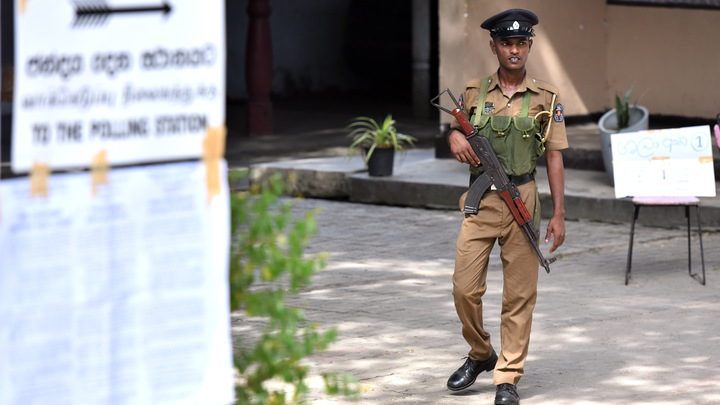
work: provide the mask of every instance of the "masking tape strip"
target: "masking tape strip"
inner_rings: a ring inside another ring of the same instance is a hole
[[[210,204],[213,198],[221,193],[220,180],[220,160],[224,155],[226,135],[226,128],[224,124],[219,127],[209,127],[203,142],[203,159],[206,170],[206,183],[208,195],[208,204]]]
[[[107,162],[107,150],[100,150],[92,159],[91,167],[92,187],[92,192],[93,196],[97,196],[97,191],[100,185],[108,185],[108,176],[109,166]]]
[[[48,198],[48,179],[50,172],[49,165],[44,164],[40,163],[34,163],[30,173],[30,178],[31,188],[30,193],[32,197],[39,197]]]
[[[29,0],[20,0],[20,10],[21,14],[25,13],[27,9],[27,2],[28,4]]]
[[[699,162],[702,164],[713,163],[713,157],[711,156],[702,156],[700,157],[699,158]]]

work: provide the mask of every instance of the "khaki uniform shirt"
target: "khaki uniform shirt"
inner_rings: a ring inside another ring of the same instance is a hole
[[[562,105],[556,87],[546,82],[531,78],[526,74],[525,78],[511,99],[500,86],[497,72],[491,76],[485,107],[485,115],[510,116],[521,116],[524,94],[527,90],[531,92],[529,111],[529,116],[533,117],[541,111],[548,111],[554,113],[553,117],[545,113],[537,119],[543,123],[543,135],[544,137],[548,118],[550,121],[550,129],[545,145],[546,150],[560,150],[568,148],[568,143],[563,112],[561,106],[559,117],[556,105]],[[483,78],[471,80],[467,83],[462,94],[463,102],[463,111],[469,120],[476,111]],[[462,128],[454,118],[451,127],[462,132]],[[557,95],[554,106],[551,106],[553,94]]]

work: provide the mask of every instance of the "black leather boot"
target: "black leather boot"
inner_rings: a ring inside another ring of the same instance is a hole
[[[458,391],[466,388],[473,384],[480,373],[484,371],[489,371],[494,369],[498,358],[494,350],[487,360],[482,361],[474,360],[467,358],[466,362],[449,377],[447,384],[448,389],[452,391]]]
[[[517,393],[515,385],[507,383],[503,383],[498,385],[496,390],[495,405],[519,405],[520,401],[519,395]]]

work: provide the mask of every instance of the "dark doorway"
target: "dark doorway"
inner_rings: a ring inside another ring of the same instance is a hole
[[[394,1],[378,0],[353,0],[349,8],[344,50],[344,57],[349,67],[361,82],[358,90],[360,95],[387,100],[409,102],[411,94],[412,72],[412,0],[398,0]]]

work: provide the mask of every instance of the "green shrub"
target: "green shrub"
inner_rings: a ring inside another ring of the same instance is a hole
[[[356,117],[347,127],[350,131],[349,135],[352,139],[352,142],[348,149],[346,154],[352,156],[358,149],[367,148],[365,163],[367,164],[376,148],[392,148],[396,151],[402,150],[405,144],[411,147],[417,142],[417,138],[397,132],[396,121],[392,119],[392,115],[388,113],[381,125],[373,119],[368,117]]]
[[[240,339],[234,350],[234,363],[240,381],[236,386],[237,404],[285,404],[299,401],[309,389],[304,381],[309,369],[302,362],[303,358],[315,352],[324,350],[338,336],[335,328],[321,333],[315,324],[300,328],[305,319],[303,310],[285,305],[286,294],[297,294],[299,289],[310,284],[310,277],[324,266],[324,257],[319,255],[308,257],[304,256],[304,248],[309,237],[316,232],[315,211],[307,212],[303,218],[294,219],[291,212],[292,202],[280,199],[285,186],[279,176],[275,176],[261,188],[252,186],[248,192],[231,193],[231,233],[230,298],[232,311],[241,310],[249,317],[260,317],[267,320],[267,325],[259,340],[253,345]],[[323,376],[328,393],[340,393],[357,398],[356,382],[349,377],[329,374]],[[267,381],[281,381],[280,388],[268,388]],[[286,390],[282,387],[292,387],[290,397],[286,399]]]
[[[632,85],[626,92],[622,100],[616,93],[615,98],[615,102],[617,118],[617,126],[619,130],[629,127],[629,114],[630,110],[629,103],[630,97],[633,89]]]
[[[637,109],[640,100],[649,89],[639,96],[633,106],[630,106],[630,99],[632,91],[634,86],[631,86],[625,93],[622,99],[620,97],[616,92],[615,99],[615,105],[617,121],[617,129],[621,130],[630,126],[630,118],[631,110]]]

